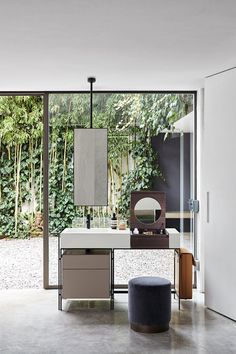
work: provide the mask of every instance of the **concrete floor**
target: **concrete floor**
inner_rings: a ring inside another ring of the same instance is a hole
[[[132,331],[129,327],[127,316],[127,295],[116,295],[114,312],[109,310],[108,302],[90,302],[64,301],[64,311],[57,311],[57,292],[53,290],[26,289],[28,290],[0,290],[0,353],[20,353],[24,354],[43,353],[51,354],[56,353],[76,354],[97,353],[143,354],[162,353],[206,353],[211,354],[236,353],[236,323],[205,308],[203,304],[203,296],[195,292],[193,301],[182,301],[180,312],[177,308],[177,301],[173,299],[172,304],[172,319],[169,331],[157,334],[142,334]]]

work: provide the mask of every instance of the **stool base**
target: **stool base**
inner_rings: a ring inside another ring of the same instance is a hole
[[[166,331],[169,329],[169,322],[168,324],[160,325],[145,325],[133,323],[130,323],[130,325],[131,329],[137,332],[146,333],[158,333]]]

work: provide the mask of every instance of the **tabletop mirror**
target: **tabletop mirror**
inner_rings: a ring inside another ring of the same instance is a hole
[[[147,230],[156,230],[156,231],[165,229],[165,223],[166,201],[166,196],[164,192],[154,191],[132,191],[131,194],[131,210],[130,225],[131,229],[137,228],[142,231]]]

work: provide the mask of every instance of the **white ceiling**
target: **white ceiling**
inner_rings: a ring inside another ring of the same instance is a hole
[[[95,90],[129,90],[196,89],[203,86],[203,77],[222,70],[236,66],[236,0],[64,0],[0,0],[0,90],[85,90],[89,88],[87,81],[88,76],[95,75],[97,79]]]

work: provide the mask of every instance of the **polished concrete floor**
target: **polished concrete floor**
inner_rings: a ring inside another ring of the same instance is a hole
[[[180,310],[178,312],[177,301],[173,299],[172,304],[172,319],[169,331],[157,334],[143,334],[132,331],[129,327],[127,316],[127,295],[116,295],[115,310],[110,312],[108,302],[91,302],[63,301],[64,308],[62,312],[57,310],[57,292],[52,290],[27,289],[29,290],[0,290],[0,353],[20,353],[24,354],[43,353],[64,353],[68,354],[81,353],[108,353],[132,354],[171,353],[196,353],[223,354],[236,353],[236,323],[205,308],[203,304],[203,296],[195,292],[193,301],[182,301]]]

